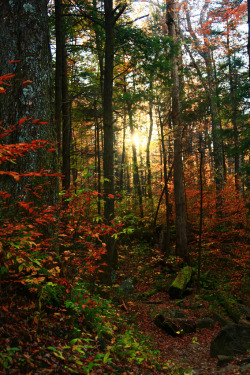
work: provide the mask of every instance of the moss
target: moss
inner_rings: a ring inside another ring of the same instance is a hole
[[[192,276],[192,268],[189,266],[187,266],[183,268],[177,276],[171,285],[169,289],[169,293],[172,298],[180,298],[182,295],[186,287],[190,281]]]

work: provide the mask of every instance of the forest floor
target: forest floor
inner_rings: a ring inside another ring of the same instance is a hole
[[[216,298],[216,288],[220,287],[237,297],[239,302],[249,307],[249,257],[248,238],[244,237],[236,237],[234,244],[226,242],[220,249],[215,248],[215,241],[211,241],[207,254],[203,259],[203,277],[200,291],[197,290],[197,277],[194,277],[191,294],[179,300],[170,299],[167,289],[182,266],[179,260],[174,257],[167,266],[161,253],[144,243],[136,242],[119,246],[119,268],[114,286],[105,291],[112,302],[106,302],[102,297],[93,297],[93,303],[89,310],[82,306],[83,310],[72,310],[64,304],[60,306],[49,304],[35,294],[27,293],[27,289],[14,276],[1,281],[0,300],[0,375],[73,374],[93,374],[154,375],[168,374],[172,375],[183,374],[189,375],[230,374],[248,374],[242,370],[242,361],[249,359],[249,355],[235,357],[233,362],[218,368],[217,359],[210,358],[210,344],[221,328],[217,322],[213,329],[199,329],[182,337],[172,337],[154,324],[153,317],[159,312],[179,309],[190,318],[197,319],[210,316],[213,310],[225,316],[226,314]],[[133,293],[122,295],[116,291],[118,286],[129,277],[135,286]],[[95,328],[99,321],[95,314],[99,314],[110,331],[101,337]],[[98,300],[102,306],[98,308]],[[152,290],[156,290],[150,296]]]

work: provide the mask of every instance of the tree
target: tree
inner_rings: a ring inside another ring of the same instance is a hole
[[[188,259],[186,226],[187,228],[186,219],[186,211],[183,178],[182,151],[182,146],[181,142],[182,130],[180,114],[180,92],[179,71],[178,62],[180,54],[180,49],[179,44],[180,40],[178,34],[178,9],[175,0],[167,0],[167,23],[169,36],[171,39],[171,61],[172,65],[171,69],[172,87],[172,100],[171,117],[174,135],[174,190],[175,202],[176,224],[176,255],[187,261]]]
[[[193,40],[196,50],[203,59],[206,67],[207,80],[205,81],[202,77],[201,71],[199,70],[198,65],[194,62],[196,68],[204,86],[210,108],[212,127],[213,151],[214,167],[216,190],[216,204],[218,217],[222,217],[222,211],[224,204],[223,193],[224,181],[223,158],[223,146],[220,134],[220,118],[218,106],[218,99],[216,89],[216,83],[212,50],[211,44],[209,40],[210,30],[209,13],[208,9],[210,1],[206,0],[201,10],[200,17],[200,26],[204,41],[203,45],[201,44],[199,39],[195,33],[191,24],[190,15],[186,5],[186,18],[189,32]]]
[[[1,95],[0,102],[0,117],[3,127],[19,124],[15,131],[5,140],[9,143],[30,143],[34,140],[47,140],[52,143],[55,139],[56,131],[51,124],[51,56],[49,44],[49,34],[47,12],[47,0],[14,0],[10,2],[1,0],[0,7],[1,24],[0,29],[0,47],[2,52],[0,56],[0,75],[12,72],[16,75],[5,95]],[[14,180],[11,176],[5,176],[0,177],[0,190],[11,192],[11,203],[21,200],[32,201],[37,203],[51,205],[56,202],[58,193],[57,180],[48,178],[48,176],[34,178],[28,177],[21,177],[19,181]],[[16,164],[6,165],[7,169],[20,173],[37,171],[43,168],[48,171],[55,172],[57,163],[55,153],[48,153],[43,150],[39,150],[29,153],[24,157],[16,159]],[[44,192],[41,200],[32,194],[32,189],[43,184],[41,188]]]
[[[247,46],[249,58],[249,77],[250,75],[250,0],[248,0],[247,4],[248,2],[248,44]]]

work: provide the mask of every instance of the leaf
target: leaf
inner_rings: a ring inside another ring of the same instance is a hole
[[[114,199],[115,198],[113,194],[108,194],[108,197]]]
[[[23,81],[21,86],[24,86],[32,83],[34,81],[28,80],[24,80],[26,81]]]
[[[24,123],[26,120],[27,122],[27,118],[25,115],[25,117],[20,119],[18,124],[20,124],[20,125]]]
[[[22,60],[11,60],[10,59],[9,64],[20,62]]]

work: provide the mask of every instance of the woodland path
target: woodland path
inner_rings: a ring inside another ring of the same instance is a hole
[[[183,374],[202,375],[223,374],[221,375],[240,374],[247,374],[250,372],[239,370],[242,365],[241,361],[247,358],[249,359],[249,355],[235,357],[233,363],[219,367],[217,358],[210,358],[210,344],[222,327],[216,322],[213,329],[198,329],[193,333],[186,334],[182,337],[172,337],[154,324],[152,317],[162,311],[172,311],[177,309],[183,312],[190,318],[198,319],[210,316],[210,303],[205,300],[199,300],[197,304],[196,293],[195,287],[193,293],[185,298],[180,306],[177,300],[172,300],[166,291],[157,293],[150,297],[146,301],[128,300],[124,303],[124,310],[133,315],[135,320],[134,324],[143,335],[147,335],[153,339],[155,350],[159,351],[158,361],[164,370],[154,374],[177,374],[178,368],[183,370]],[[141,277],[135,286],[135,294],[141,294],[153,289],[155,285],[155,279],[161,276],[163,271],[161,266],[152,264],[152,259],[148,258],[141,259],[141,262],[134,258],[132,250],[131,256],[127,257],[121,271],[123,275],[136,275],[141,268]],[[149,372],[144,372],[147,374],[153,374]]]

